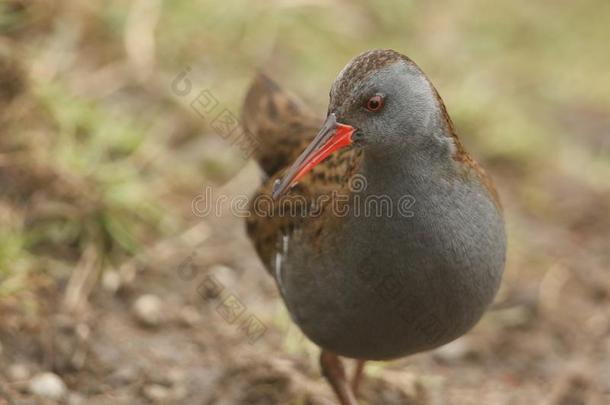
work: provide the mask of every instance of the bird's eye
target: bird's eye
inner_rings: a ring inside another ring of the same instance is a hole
[[[365,106],[367,110],[368,110],[372,112],[376,112],[380,111],[383,107],[384,103],[384,98],[382,95],[376,94],[368,99]]]

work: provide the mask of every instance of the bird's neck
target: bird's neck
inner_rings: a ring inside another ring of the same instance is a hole
[[[423,142],[417,145],[411,144],[394,145],[390,147],[372,147],[365,150],[361,172],[368,184],[370,193],[384,193],[389,194],[402,191],[404,184],[413,187],[420,185],[427,187],[429,182],[440,177],[451,177],[457,174],[458,170],[452,156],[455,150],[452,138],[440,133],[438,136],[431,137],[429,142]]]

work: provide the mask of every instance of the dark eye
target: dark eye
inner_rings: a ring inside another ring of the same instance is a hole
[[[372,112],[376,112],[380,111],[383,107],[384,103],[384,97],[381,95],[377,94],[369,98],[366,103],[366,109]]]

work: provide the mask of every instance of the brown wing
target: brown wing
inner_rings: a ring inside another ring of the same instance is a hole
[[[252,241],[261,259],[268,269],[282,236],[290,233],[297,229],[308,232],[317,238],[323,231],[322,223],[329,224],[323,217],[331,203],[332,192],[344,190],[347,194],[349,180],[360,165],[361,155],[357,150],[343,150],[333,155],[317,166],[309,173],[288,193],[277,201],[270,199],[274,180],[279,178],[305,148],[318,131],[322,121],[311,114],[296,100],[288,95],[266,76],[259,74],[255,79],[246,97],[242,117],[242,121],[247,131],[257,138],[260,146],[254,156],[269,178],[258,188],[250,202],[250,215],[246,221],[248,235]]]
[[[314,239],[320,239],[325,230],[333,226],[333,213],[328,208],[332,206],[334,197],[349,195],[349,182],[352,176],[356,173],[361,161],[361,154],[359,150],[352,149],[339,151],[317,166],[309,173],[290,191],[276,201],[272,200],[271,196],[274,180],[282,176],[283,170],[263,183],[256,192],[251,200],[249,209],[250,215],[246,220],[247,232],[264,264],[269,268],[282,236],[287,235],[296,230],[309,234]],[[339,204],[350,204],[348,200],[341,199]],[[307,142],[303,142],[302,149],[306,147]]]
[[[246,131],[256,139],[258,146],[254,153],[254,157],[268,176],[272,176],[280,170],[292,163],[291,159],[300,152],[300,147],[303,141],[312,139],[323,122],[312,114],[296,99],[281,90],[279,86],[263,74],[259,73],[255,78],[245,98],[242,114],[242,123]]]

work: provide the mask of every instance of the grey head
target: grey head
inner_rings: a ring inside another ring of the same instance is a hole
[[[332,86],[330,93],[329,113],[335,113],[338,122],[353,126],[357,131],[353,136],[354,143],[367,149],[374,153],[384,154],[389,150],[406,147],[412,152],[421,149],[434,149],[454,152],[455,146],[452,125],[444,105],[437,92],[421,69],[409,58],[395,51],[388,49],[376,49],[361,54],[352,59],[338,75]]]
[[[389,49],[377,49],[362,53],[351,60],[338,75],[331,88],[327,118],[319,133],[281,179],[276,181],[273,194],[276,198],[295,184],[302,176],[334,151],[348,145],[362,148],[364,152],[364,164],[381,173],[381,168],[398,173],[396,165],[402,166],[399,171],[404,171],[407,166],[416,167],[423,171],[439,165],[458,170],[455,160],[469,164],[471,160],[462,147],[454,131],[453,126],[440,97],[422,70],[408,57]],[[379,186],[385,187],[383,180]]]

